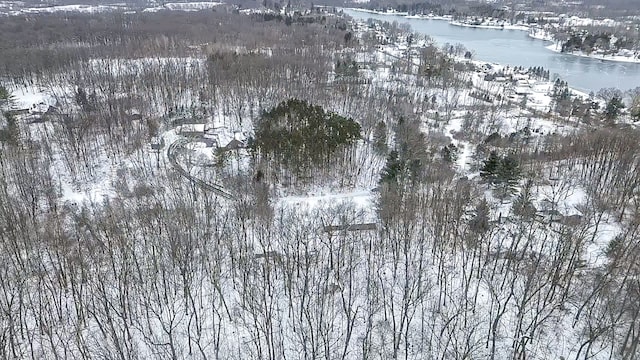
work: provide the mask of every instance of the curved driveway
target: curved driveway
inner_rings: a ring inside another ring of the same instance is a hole
[[[169,146],[167,151],[167,155],[169,160],[171,164],[178,172],[182,176],[199,187],[205,190],[211,191],[220,196],[227,199],[234,199],[235,197],[221,186],[221,185],[213,183],[208,183],[204,181],[193,176],[178,163],[177,159],[176,150],[183,147],[190,142],[185,139],[178,139]]]

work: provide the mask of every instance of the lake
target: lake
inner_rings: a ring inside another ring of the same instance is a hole
[[[554,74],[567,81],[571,87],[587,92],[592,91],[596,92],[602,88],[613,87],[626,90],[640,86],[640,64],[607,61],[557,53],[545,48],[552,43],[541,40],[530,38],[526,31],[493,29],[483,29],[457,26],[449,24],[446,20],[420,19],[412,19],[399,15],[381,15],[347,9],[343,9],[345,13],[355,19],[364,20],[371,18],[384,21],[403,23],[409,24],[413,31],[431,36],[440,46],[449,43],[453,45],[460,43],[475,53],[473,59],[508,65],[530,67],[541,66],[548,70],[553,78]]]

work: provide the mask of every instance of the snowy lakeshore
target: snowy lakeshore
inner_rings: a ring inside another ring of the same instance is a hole
[[[410,14],[407,12],[401,12],[392,10],[384,11],[372,10],[360,8],[348,8],[348,10],[379,15],[396,16],[400,16],[408,19],[431,20],[447,21],[451,25],[464,27],[485,29],[529,31],[529,27],[522,24],[510,24],[506,22],[489,20],[478,24],[463,21],[453,20],[452,15],[447,15],[441,16],[433,14]]]
[[[456,26],[475,28],[482,29],[506,30],[529,31],[529,27],[525,25],[515,25],[504,22],[498,21],[491,21],[483,22],[478,24],[466,22],[458,21],[450,21],[449,24]]]
[[[594,53],[588,54],[580,51],[566,52],[561,52],[562,44],[555,42],[557,43],[549,45],[545,47],[545,48],[554,52],[569,55],[580,57],[593,59],[597,60],[615,62],[640,64],[640,54],[636,54],[630,53],[626,55],[616,54],[609,55],[600,53]]]
[[[530,28],[528,35],[531,38],[550,42],[554,41],[554,39],[553,35],[542,29],[536,28]]]

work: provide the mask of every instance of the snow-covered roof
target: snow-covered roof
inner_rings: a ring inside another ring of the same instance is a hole
[[[183,124],[185,125],[181,125],[178,129],[178,133],[186,133],[184,132],[192,133],[199,132],[204,133],[206,128],[206,124]]]

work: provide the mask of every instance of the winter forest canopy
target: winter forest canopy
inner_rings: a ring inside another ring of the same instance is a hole
[[[582,94],[539,67],[526,69],[478,62],[464,46],[438,44],[395,23],[357,23],[330,8],[288,6],[248,11],[224,3],[198,11],[162,10],[121,12],[22,14],[0,19],[0,359],[636,359],[640,357],[640,145],[635,123],[640,115],[640,92],[605,89],[597,94]]]

